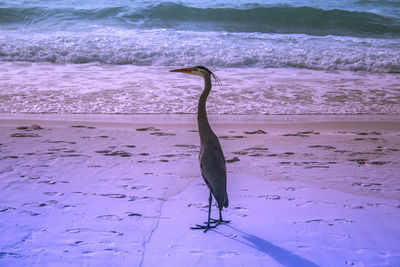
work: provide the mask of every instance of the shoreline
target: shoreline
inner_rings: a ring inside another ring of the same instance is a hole
[[[63,113],[57,114],[53,113],[49,114],[29,113],[0,113],[0,120],[5,121],[22,121],[27,120],[50,121],[102,122],[119,123],[142,123],[181,124],[196,123],[197,114],[169,114],[165,113],[133,114],[71,114]],[[237,114],[233,115],[225,114],[207,114],[210,122],[226,124],[235,123],[253,124],[274,123],[304,123],[309,122],[313,123],[320,122],[393,122],[395,123],[400,122],[400,114],[350,114],[346,115],[340,114],[294,114],[289,115],[285,114],[273,115],[257,115]]]

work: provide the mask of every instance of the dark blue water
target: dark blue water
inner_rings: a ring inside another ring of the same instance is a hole
[[[365,71],[374,72],[400,72],[400,1],[237,1],[233,5],[227,1],[181,1],[177,2],[149,1],[65,1],[0,1],[0,61],[24,61],[35,62],[78,63],[98,62],[110,64],[128,64],[149,66],[192,65],[197,64],[230,67],[234,66],[277,67],[290,67],[312,69]]]

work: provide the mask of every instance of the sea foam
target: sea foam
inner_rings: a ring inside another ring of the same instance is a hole
[[[86,64],[69,64],[65,65],[42,63],[1,63],[0,68],[0,113],[64,113],[109,114],[178,113],[195,114],[197,110],[197,102],[202,90],[203,82],[200,77],[168,72],[173,68],[123,65]],[[362,72],[304,70],[289,68],[270,69],[256,68],[213,68],[222,81],[222,86],[213,86],[206,108],[210,114],[251,114],[256,115],[279,114],[400,114],[400,93],[398,89],[399,74],[378,74]]]
[[[191,65],[196,64],[221,67],[290,67],[323,70],[346,70],[376,72],[400,72],[400,42],[390,39],[381,39],[331,36],[320,37],[301,34],[230,33],[224,32],[208,32],[165,30],[121,30],[114,28],[100,28],[93,26],[90,32],[67,32],[61,31],[45,34],[33,32],[29,35],[22,33],[6,33],[0,37],[0,61],[18,61],[64,63],[72,63],[76,64],[96,62],[110,64],[129,64],[143,66],[168,66]]]

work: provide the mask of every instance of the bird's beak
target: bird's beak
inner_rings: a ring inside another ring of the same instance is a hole
[[[183,69],[178,69],[170,70],[170,72],[180,72],[190,74],[192,73],[192,68],[181,68]]]

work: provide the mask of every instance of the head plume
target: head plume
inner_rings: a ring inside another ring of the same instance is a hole
[[[207,68],[203,66],[195,66],[197,67],[193,67],[196,68],[201,69],[207,71],[213,79],[215,85],[217,85],[221,86],[222,84],[218,76],[212,72],[212,71]]]

